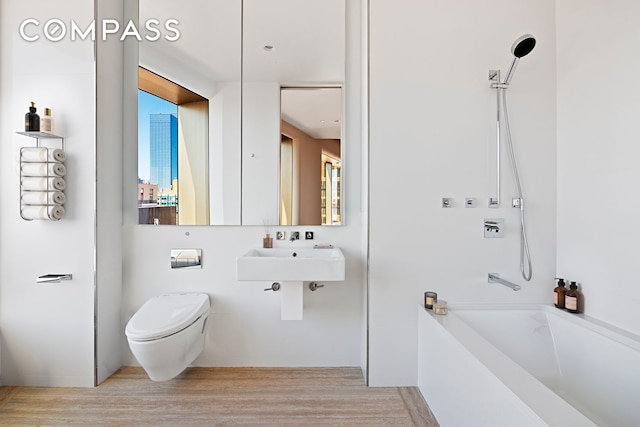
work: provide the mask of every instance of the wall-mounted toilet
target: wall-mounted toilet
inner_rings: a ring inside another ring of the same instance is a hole
[[[127,324],[125,331],[130,348],[137,361],[144,369],[152,381],[166,381],[176,377],[203,351],[210,306],[208,294],[166,294],[151,298],[134,314]]]

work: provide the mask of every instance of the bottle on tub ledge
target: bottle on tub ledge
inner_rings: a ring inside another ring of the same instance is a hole
[[[574,313],[579,313],[582,306],[582,296],[575,281],[570,282],[570,289],[566,291],[565,300],[565,307],[569,312]]]
[[[563,309],[565,308],[565,297],[567,290],[565,287],[566,284],[563,278],[556,278],[558,281],[556,288],[554,290],[554,304],[556,308]]]

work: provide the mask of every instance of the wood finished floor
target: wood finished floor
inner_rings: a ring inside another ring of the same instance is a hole
[[[360,370],[356,368],[190,368],[172,381],[161,383],[150,382],[141,368],[124,367],[97,388],[21,387],[8,386],[0,387],[0,426],[49,425],[116,426],[160,425],[183,426],[439,426],[417,388],[413,387],[368,388],[364,384]]]

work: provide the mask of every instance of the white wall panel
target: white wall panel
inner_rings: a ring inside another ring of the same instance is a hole
[[[440,299],[458,302],[550,302],[555,270],[555,186],[556,176],[555,91],[555,1],[534,2],[506,0],[477,1],[459,0],[446,2],[402,0],[394,2],[370,0],[370,275],[369,374],[372,385],[415,385],[417,353],[415,304],[421,302],[424,290],[437,291]],[[502,161],[502,207],[489,210],[488,200],[494,192],[495,91],[489,88],[488,70],[500,68],[504,75],[512,59],[509,48],[520,35],[533,33],[539,42],[534,51],[521,61],[508,92],[511,125],[527,211],[527,223],[534,270],[532,282],[526,284],[519,274],[519,211],[510,207],[512,197],[517,197],[504,144]],[[504,239],[483,239],[483,218],[505,218],[506,229]],[[519,292],[486,281],[490,271],[523,285]],[[463,206],[465,197],[475,197],[479,206],[471,210]],[[443,196],[455,198],[451,209],[440,208]]]
[[[3,114],[0,118],[0,193],[3,201],[0,205],[0,336],[2,342],[1,383],[7,385],[37,385],[92,386],[94,382],[94,193],[95,186],[94,117],[94,54],[92,41],[70,41],[68,37],[54,44],[43,37],[37,42],[25,42],[17,32],[21,22],[29,17],[39,20],[40,28],[30,27],[30,34],[42,33],[43,24],[51,18],[61,19],[68,27],[72,19],[82,26],[88,26],[93,19],[93,2],[84,0],[19,2],[2,0],[0,4],[0,103]],[[45,107],[51,107],[57,133],[65,137],[67,157],[65,218],[60,221],[23,221],[19,215],[19,179],[16,154],[19,147],[33,145],[36,141],[14,133],[24,130],[24,116],[30,101],[35,101],[41,116]],[[71,273],[74,280],[53,284],[36,284],[36,277],[48,273]]]
[[[640,208],[640,200],[637,196],[640,171],[637,160],[640,156],[638,120],[640,113],[640,58],[634,53],[640,40],[640,29],[631,17],[640,16],[640,4],[627,0],[583,3],[575,0],[557,0],[558,44],[557,64],[558,98],[558,274],[579,283],[583,292],[585,313],[640,335],[640,324],[637,313],[640,302],[637,268],[640,257],[640,224],[637,213]]]

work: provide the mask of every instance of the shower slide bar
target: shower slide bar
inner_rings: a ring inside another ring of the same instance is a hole
[[[501,152],[500,143],[500,123],[501,109],[500,90],[496,90],[496,140],[495,144],[496,168],[496,192],[495,197],[489,197],[489,208],[496,208],[500,207],[500,196],[501,190],[500,167]],[[489,81],[493,82],[490,87],[494,89],[504,89],[500,82],[500,70],[489,70]]]

